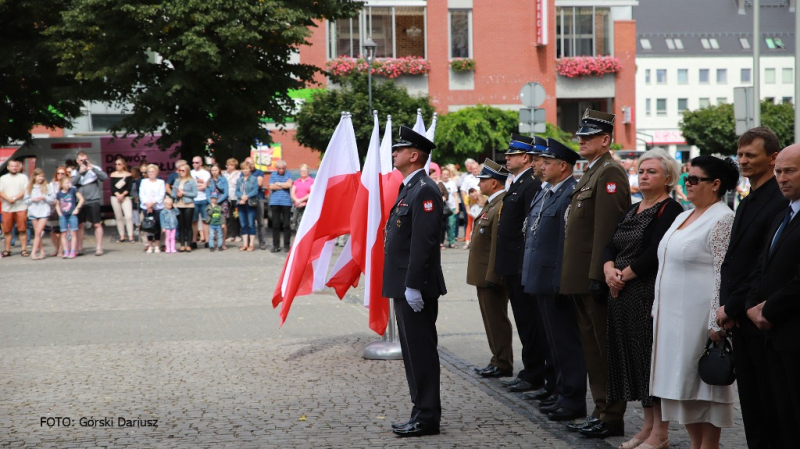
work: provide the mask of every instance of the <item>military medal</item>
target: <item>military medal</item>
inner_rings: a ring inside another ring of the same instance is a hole
[[[484,234],[484,228],[480,228],[480,234]]]
[[[400,228],[402,223],[401,219],[399,219],[396,221],[396,225],[399,229]]]

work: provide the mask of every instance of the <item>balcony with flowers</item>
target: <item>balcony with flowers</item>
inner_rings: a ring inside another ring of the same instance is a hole
[[[380,78],[393,80],[396,84],[403,85],[413,95],[428,95],[428,79],[427,75],[430,71],[430,62],[421,57],[415,56],[407,56],[398,58],[375,58],[372,62],[372,76],[379,77],[375,81],[380,83]],[[327,62],[326,66],[329,73],[336,77],[341,77],[356,73],[368,73],[370,64],[365,57],[355,57],[341,56]]]
[[[615,96],[615,74],[623,69],[619,59],[612,56],[577,56],[575,57],[564,57],[557,60],[556,67],[557,73],[556,88],[558,98],[599,98]]]

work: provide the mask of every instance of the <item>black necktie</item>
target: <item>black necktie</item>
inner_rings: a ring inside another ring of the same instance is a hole
[[[781,234],[791,219],[793,214],[793,210],[790,206],[781,224],[776,232],[771,245],[769,254],[772,255],[776,244],[780,238]]]
[[[398,197],[401,194],[405,187],[405,183],[401,183],[401,184],[398,191]]]

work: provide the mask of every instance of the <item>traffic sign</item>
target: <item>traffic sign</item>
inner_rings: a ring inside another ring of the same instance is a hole
[[[530,108],[538,108],[544,101],[546,96],[544,87],[540,84],[536,82],[529,82],[523,86],[520,92],[520,101],[526,106]]]
[[[520,134],[538,133],[541,134],[546,133],[546,122],[541,122],[539,123],[535,123],[532,128],[530,123],[519,123],[519,130]]]
[[[545,109],[539,108],[521,108],[519,112],[519,123],[528,123],[532,122],[537,123],[544,123],[546,120],[546,116]]]

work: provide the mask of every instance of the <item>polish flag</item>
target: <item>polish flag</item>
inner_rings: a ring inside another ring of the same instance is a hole
[[[359,159],[354,129],[350,115],[343,113],[340,121],[331,139],[320,165],[312,192],[307,203],[305,212],[298,228],[292,247],[281,274],[271,302],[276,309],[282,302],[280,314],[282,326],[285,321],[294,297],[310,294],[312,291],[323,287],[333,248],[335,238],[350,232],[350,214],[359,184]]]

